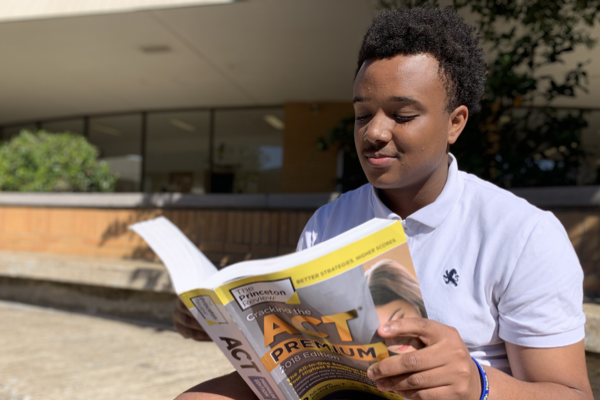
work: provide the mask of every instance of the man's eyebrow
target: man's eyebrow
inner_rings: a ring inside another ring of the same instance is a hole
[[[393,96],[389,98],[390,101],[399,102],[407,102],[413,104],[420,105],[421,103],[416,99],[412,97],[404,96]]]
[[[421,104],[418,100],[412,97],[404,96],[393,96],[388,99],[388,100],[394,102],[402,102],[409,103],[417,105]],[[353,103],[363,102],[367,102],[371,100],[371,99],[367,97],[357,96],[353,98]]]

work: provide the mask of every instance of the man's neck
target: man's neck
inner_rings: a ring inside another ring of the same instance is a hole
[[[420,209],[434,202],[441,193],[447,181],[449,165],[449,158],[446,154],[445,158],[431,175],[425,180],[406,188],[386,189],[378,189],[378,194],[381,200],[391,211],[400,216],[403,220]]]

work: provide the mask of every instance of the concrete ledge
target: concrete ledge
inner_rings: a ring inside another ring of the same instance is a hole
[[[0,299],[114,318],[118,318],[141,323],[167,327],[172,326],[172,315],[177,297],[172,288],[166,268],[161,264],[142,261],[70,256],[40,253],[0,251]]]
[[[172,315],[177,297],[174,293],[167,293],[132,290],[39,280],[14,278],[0,277],[0,299],[82,313],[123,320],[166,328],[172,328]]]
[[[293,194],[209,194],[203,195],[172,193],[149,194],[139,193],[38,193],[0,192],[0,206],[60,207],[85,208],[206,208],[229,209],[315,209],[334,200],[339,197],[339,193]]]
[[[564,187],[521,188],[511,189],[511,192],[518,196],[523,198],[534,205],[543,208],[568,207],[600,207],[600,186],[566,186]]]
[[[53,306],[59,308],[147,321],[169,325],[174,302],[176,298],[165,267],[161,264],[142,261],[83,257],[27,252],[0,251],[0,298],[34,304]],[[582,305],[586,316],[586,326],[585,348],[587,352],[600,353],[600,304],[587,303]]]
[[[0,277],[14,278],[82,285],[123,289],[150,292],[174,293],[166,268],[161,264],[142,261],[96,258],[26,252],[0,251]]]
[[[152,194],[136,193],[38,193],[0,192],[0,206],[58,207],[83,208],[180,208],[245,209],[316,209],[338,198],[341,193],[274,194],[208,194],[202,195],[174,193],[156,193]],[[533,205],[544,208],[565,207],[600,207],[600,186],[587,186],[575,187],[562,187],[524,188],[511,189],[512,193],[527,200]]]

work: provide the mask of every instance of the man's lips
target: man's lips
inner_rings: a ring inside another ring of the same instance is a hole
[[[376,167],[385,166],[389,165],[396,157],[390,155],[378,153],[364,153],[365,156],[369,164]]]

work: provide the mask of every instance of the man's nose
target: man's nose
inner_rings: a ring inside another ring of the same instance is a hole
[[[392,130],[394,121],[389,118],[383,113],[377,113],[371,120],[368,125],[364,135],[364,139],[372,143],[381,142],[389,142],[392,138]]]

